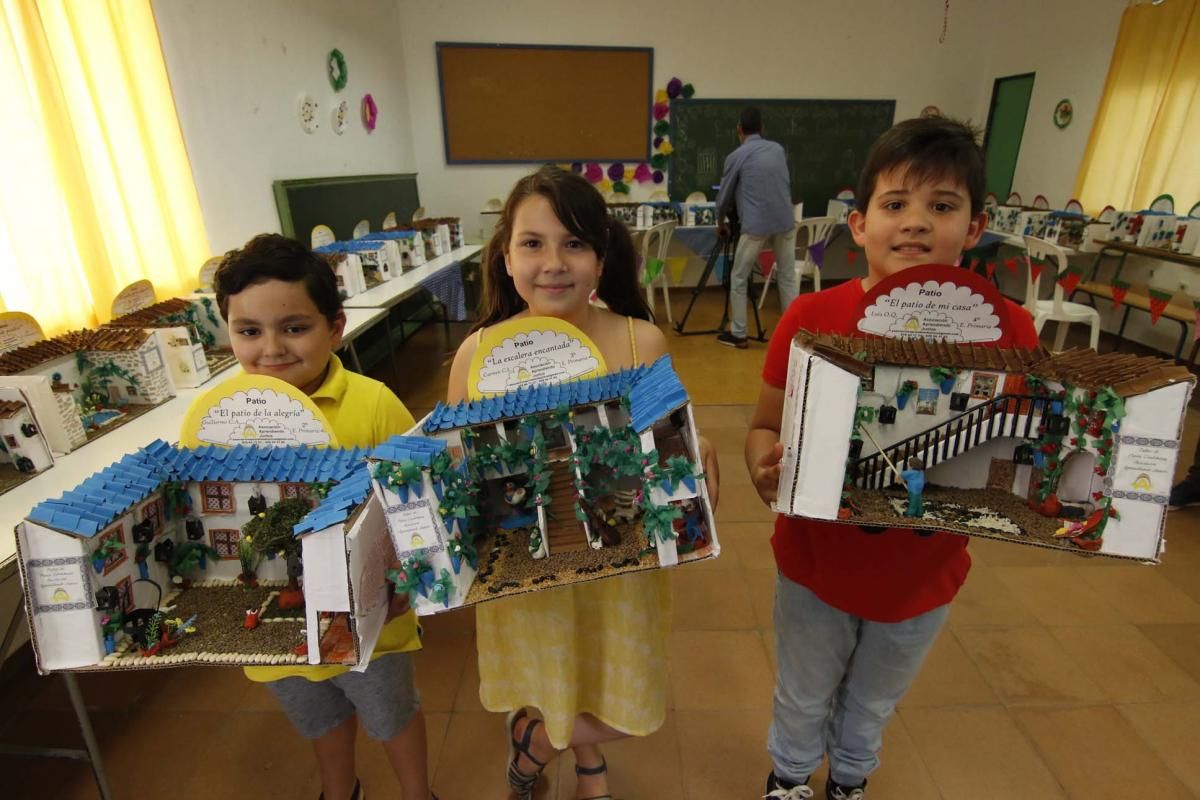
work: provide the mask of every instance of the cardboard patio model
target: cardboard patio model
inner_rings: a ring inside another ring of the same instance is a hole
[[[120,422],[142,413],[174,396],[175,391],[156,337],[144,329],[103,328],[98,330],[79,330],[0,353],[0,386],[18,386],[24,393],[54,452],[67,453]]]
[[[418,435],[394,437],[373,450],[338,450],[321,414],[308,398],[281,382],[243,374],[211,390],[188,417],[182,447],[155,442],[94,475],[75,489],[35,507],[17,530],[18,555],[35,653],[41,670],[132,669],[190,664],[339,663],[365,668],[387,613],[391,591],[405,591],[420,615],[572,582],[714,557],[719,551],[688,400],[666,357],[651,366],[557,386],[531,386],[485,401],[436,408]],[[303,610],[286,603],[302,574]]]
[[[199,386],[208,380],[211,374],[231,365],[235,359],[229,345],[227,329],[216,312],[215,301],[212,297],[203,295],[192,298],[171,298],[117,317],[105,324],[105,328],[144,329],[157,338],[174,384],[177,388],[189,388]]]
[[[1162,551],[1166,510],[1186,407],[1196,378],[1172,360],[1078,349],[1052,355],[1044,351],[972,346],[997,340],[1009,321],[993,285],[960,268],[920,267],[882,281],[864,297],[859,338],[802,331],[792,341],[781,438],[785,448],[776,507],[781,513],[853,524],[946,531],[1025,544],[1157,562]]]
[[[8,490],[52,466],[55,462],[49,445],[37,424],[26,398],[18,388],[10,386],[0,386],[0,494]]]

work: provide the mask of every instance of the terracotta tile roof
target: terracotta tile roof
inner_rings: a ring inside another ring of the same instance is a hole
[[[20,401],[0,400],[0,419],[6,419],[10,418],[20,411],[26,409],[26,404]]]
[[[185,312],[192,306],[191,301],[181,298],[170,298],[114,319],[107,323],[104,327],[118,327],[122,328],[143,327],[166,327],[178,324],[166,321],[164,317]]]
[[[869,374],[871,365],[880,364],[989,370],[1011,373],[1032,373],[1038,377],[1087,389],[1100,389],[1108,386],[1123,397],[1140,394],[1178,382],[1196,380],[1187,368],[1170,359],[1119,353],[1100,354],[1088,349],[1075,349],[1052,355],[1040,345],[1037,350],[1000,348],[915,339],[865,338],[800,331],[795,338],[806,348],[851,372],[864,376]]]
[[[87,329],[73,331],[23,347],[8,351],[0,356],[0,375],[18,374],[59,358],[81,351],[102,351],[107,352],[135,350],[145,342],[149,334],[141,329],[103,328],[97,330]]]

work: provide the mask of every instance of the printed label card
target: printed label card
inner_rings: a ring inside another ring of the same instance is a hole
[[[273,447],[306,445],[337,447],[337,442],[328,421],[309,397],[283,381],[264,376],[242,374],[226,381],[210,390],[192,406],[184,423],[180,443],[186,447],[254,445]]]
[[[515,390],[526,385],[558,383],[601,375],[608,371],[598,348],[583,331],[559,319],[548,317],[522,317],[508,320],[485,329],[472,360],[467,395],[473,400]]]
[[[994,342],[1001,338],[1009,323],[1004,299],[996,286],[986,279],[961,267],[926,265],[908,269],[882,280],[864,294],[857,328],[860,332],[889,338],[931,339],[957,343]]]
[[[120,317],[154,304],[156,300],[154,287],[149,280],[140,280],[131,284],[121,291],[112,301],[111,312],[113,318]]]

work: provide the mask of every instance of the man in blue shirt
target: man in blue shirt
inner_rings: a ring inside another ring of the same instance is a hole
[[[746,348],[746,305],[749,278],[762,248],[767,244],[775,253],[775,277],[780,295],[781,307],[784,311],[798,295],[794,264],[795,224],[786,154],[780,144],[762,138],[763,126],[761,113],[757,107],[747,107],[741,113],[737,129],[740,146],[726,158],[717,201],[718,220],[724,220],[735,204],[741,227],[732,268],[730,297],[731,329],[718,335],[718,342],[732,347]],[[722,222],[721,233],[726,236],[729,230]]]

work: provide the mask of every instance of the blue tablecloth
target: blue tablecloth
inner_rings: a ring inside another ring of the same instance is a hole
[[[463,321],[467,319],[461,264],[457,262],[422,281],[420,285],[434,295],[442,305],[446,308],[449,319],[457,321]]]
[[[706,226],[690,227],[681,226],[674,228],[673,239],[679,241],[695,254],[703,258],[707,258],[717,244],[718,239],[717,228],[713,226]]]

